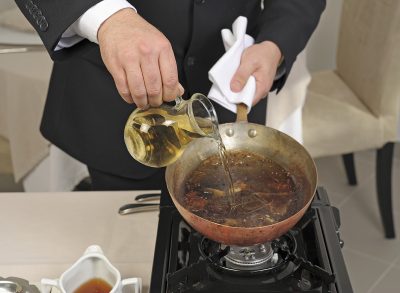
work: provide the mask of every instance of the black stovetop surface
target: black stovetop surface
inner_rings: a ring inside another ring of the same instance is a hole
[[[187,224],[182,218],[167,196],[162,196],[156,244],[150,288],[150,293],[212,292],[240,293],[273,292],[312,292],[349,293],[353,292],[341,251],[342,242],[339,235],[340,220],[338,210],[330,205],[326,191],[322,188],[318,188],[314,201],[304,216],[282,239],[293,239],[292,249],[281,250],[286,259],[280,266],[268,271],[240,272],[223,269],[217,265],[222,255],[213,255],[207,258],[201,251],[204,245],[205,238]],[[274,245],[283,241],[277,240]]]

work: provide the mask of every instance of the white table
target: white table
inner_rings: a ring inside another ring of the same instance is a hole
[[[4,277],[15,276],[29,280],[31,284],[39,284],[41,278],[57,278],[78,259],[89,245],[96,244],[101,246],[106,256],[120,271],[123,278],[132,277],[139,277],[143,278],[144,292],[148,292],[151,273],[158,219],[158,212],[149,212],[120,216],[117,211],[124,204],[132,202],[135,196],[139,194],[152,192],[126,191],[122,192],[87,192],[65,193],[0,193],[0,230],[2,234],[0,244],[0,276]]]

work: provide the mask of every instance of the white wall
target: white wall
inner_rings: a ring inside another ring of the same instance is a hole
[[[319,25],[310,40],[307,46],[307,65],[310,71],[318,71],[326,69],[334,69],[336,66],[336,51],[341,10],[343,0],[327,0],[327,6],[321,18]]]

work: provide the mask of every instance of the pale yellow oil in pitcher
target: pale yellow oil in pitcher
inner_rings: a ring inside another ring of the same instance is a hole
[[[124,135],[125,143],[129,152],[133,158],[145,165],[153,167],[164,167],[176,161],[183,152],[185,148],[193,139],[201,137],[211,137],[216,138],[218,135],[218,122],[214,107],[211,103],[204,95],[198,94],[194,94],[188,101],[179,98],[175,99],[176,105],[172,106],[167,104],[163,104],[159,107],[152,107],[145,110],[137,109],[130,115],[124,129]]]

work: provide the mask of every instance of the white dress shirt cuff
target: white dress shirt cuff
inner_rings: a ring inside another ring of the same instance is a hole
[[[103,0],[90,8],[67,29],[62,35],[60,40],[55,49],[55,51],[72,46],[79,42],[85,38],[93,42],[98,43],[97,37],[97,33],[102,23],[112,15],[118,11],[125,8],[130,8],[136,10],[128,1],[124,0]]]

